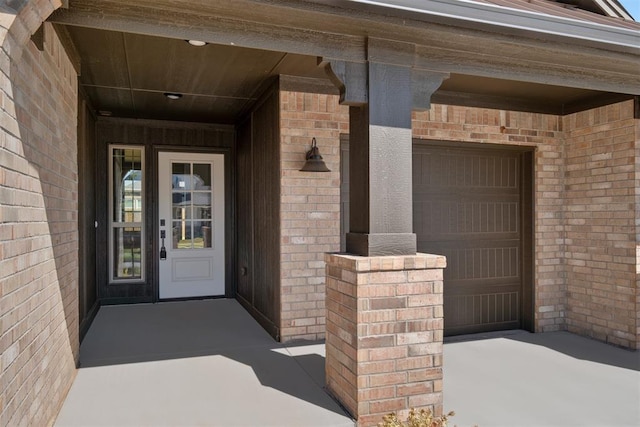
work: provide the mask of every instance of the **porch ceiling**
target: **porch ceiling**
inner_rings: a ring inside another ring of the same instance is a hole
[[[261,90],[270,80],[279,74],[293,75],[311,78],[325,78],[323,70],[316,67],[316,57],[222,45],[209,44],[202,47],[195,47],[182,40],[78,27],[66,27],[80,57],[81,67],[80,84],[97,111],[109,111],[113,116],[124,117],[203,122],[234,123],[255,101]],[[163,95],[167,92],[183,94],[180,100],[171,100]]]
[[[271,2],[211,2],[169,7],[166,2],[141,1],[125,7],[121,0],[71,0],[69,9],[57,11],[50,19],[67,41],[80,70],[80,85],[96,111],[107,111],[114,116],[123,117],[215,123],[235,123],[247,112],[270,80],[281,74],[320,80],[330,90],[334,90],[324,72],[317,64],[317,54],[336,59],[340,54],[361,62],[367,32],[376,37],[392,34],[408,42],[430,40],[434,42],[417,47],[418,66],[452,73],[431,99],[437,103],[563,114],[632,97],[633,82],[622,77],[638,67],[631,56],[613,52],[595,55],[591,47],[572,48],[563,44],[554,49],[546,42],[534,46],[531,40],[518,43],[501,35],[482,40],[487,34],[468,29],[448,27],[442,23],[427,25],[421,22],[402,24],[395,18],[374,16],[368,11],[355,13],[352,18],[337,14],[341,9],[316,6],[311,3]],[[191,46],[183,39],[198,36],[205,41],[217,41],[202,47]],[[165,91],[184,94],[180,100],[166,99]],[[609,92],[622,87],[626,95]],[[243,19],[240,9],[247,9]]]
[[[80,84],[96,112],[107,112],[117,117],[233,124],[238,121],[257,99],[263,89],[275,76],[282,74],[319,80],[327,87],[331,85],[322,68],[317,67],[317,57],[298,54],[247,48],[228,45],[209,44],[203,47],[194,47],[184,40],[67,25],[65,29],[79,57],[80,65]],[[616,96],[605,92],[459,74],[453,73],[433,97],[433,102],[560,114],[611,99],[615,100]],[[164,96],[165,91],[184,94],[180,100],[171,100]]]

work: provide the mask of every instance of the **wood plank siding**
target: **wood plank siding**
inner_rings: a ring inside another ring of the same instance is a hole
[[[96,254],[97,256],[95,223],[96,217],[96,178],[95,174],[96,144],[96,120],[82,93],[80,93],[78,100],[78,155],[78,209],[79,269],[78,303],[79,307],[80,334],[82,338],[88,329],[97,311],[98,305],[96,282]]]
[[[237,209],[238,217],[238,247],[237,269],[238,285],[237,298],[271,335],[278,339],[280,312],[280,142],[279,117],[279,95],[277,82],[263,96],[251,112],[238,128],[237,153],[238,179]]]

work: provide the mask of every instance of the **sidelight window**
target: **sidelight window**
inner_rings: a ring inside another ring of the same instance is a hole
[[[144,228],[144,147],[116,146],[112,145],[110,149],[109,181],[110,185],[109,210],[109,248],[110,282],[131,281],[140,281],[144,280],[145,255],[144,250],[145,243]]]

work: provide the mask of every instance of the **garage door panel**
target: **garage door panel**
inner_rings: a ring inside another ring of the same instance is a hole
[[[519,185],[519,159],[517,153],[509,152],[485,154],[477,151],[460,149],[448,152],[433,152],[428,148],[420,147],[414,150],[414,159],[413,164],[415,172],[416,185],[438,186],[452,188],[490,188],[517,189]]]
[[[500,330],[518,328],[520,323],[520,299],[518,291],[500,293],[448,296],[444,298],[444,308],[446,319],[448,333],[471,333],[492,330]]]
[[[427,200],[435,198],[451,198],[451,196],[457,196],[464,195],[472,198],[483,199],[488,196],[500,199],[510,199],[517,200],[520,196],[518,191],[510,189],[494,188],[474,188],[472,193],[463,187],[447,187],[443,186],[435,187],[436,183],[429,185],[418,185],[414,186],[415,195],[420,199]]]
[[[455,235],[432,232],[432,233],[419,236],[418,241],[419,249],[420,251],[424,252],[424,248],[433,247],[433,241],[445,241],[445,244],[455,244],[455,242],[463,241],[467,242],[471,245],[478,244],[482,245],[484,243],[490,247],[494,245],[496,240],[503,241],[518,240],[520,236],[516,233],[495,233],[496,239],[491,238],[495,236],[488,237],[486,234],[480,233],[459,234]]]
[[[462,280],[507,279],[518,282],[521,276],[520,265],[521,254],[519,246],[513,242],[497,241],[490,242],[482,241],[471,242],[467,240],[465,247],[459,247],[459,241],[450,241],[439,244],[435,242],[426,242],[419,241],[419,251],[427,253],[438,253],[447,257],[447,267],[444,273],[444,280],[448,283]]]
[[[471,233],[519,233],[520,223],[519,200],[499,201],[466,199],[461,201],[432,198],[427,200],[414,200],[414,231],[419,235],[431,236],[438,235],[467,235]]]
[[[449,267],[445,271],[444,279],[449,281],[460,280],[502,279],[519,280],[520,275],[519,260],[519,252],[518,248],[471,248],[454,251],[442,251],[447,258]]]
[[[519,281],[514,282],[513,278],[500,278],[496,279],[473,280],[469,279],[452,280],[445,283],[447,296],[466,295],[493,294],[519,292],[520,290],[520,286]]]
[[[414,140],[412,169],[413,179],[413,219],[419,252],[441,254],[447,256],[447,267],[444,271],[444,299],[445,335],[451,335],[509,329],[522,327],[531,328],[533,320],[532,284],[533,276],[533,220],[531,215],[533,203],[533,152],[529,149],[488,145]],[[343,235],[348,229],[348,185],[343,184],[341,192],[343,225]],[[341,163],[343,172],[348,169],[348,139],[341,137]]]
[[[414,148],[414,228],[418,241],[418,251],[441,254],[447,256],[447,267],[444,272],[444,310],[446,335],[518,328],[522,318],[522,198],[521,180],[522,158],[519,152],[491,147],[471,148],[436,146],[416,144]]]

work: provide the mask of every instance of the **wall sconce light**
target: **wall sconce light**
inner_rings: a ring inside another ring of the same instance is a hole
[[[312,145],[310,150],[306,154],[306,161],[304,165],[299,171],[312,172],[330,172],[322,158],[319,151],[315,137],[312,140]]]

